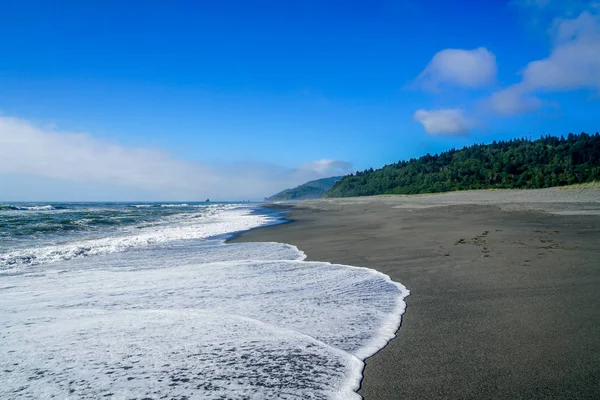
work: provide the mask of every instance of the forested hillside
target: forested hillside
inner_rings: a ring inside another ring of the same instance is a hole
[[[422,157],[392,164],[376,170],[370,169],[347,176],[336,183],[325,197],[345,197],[384,194],[408,194],[429,193],[459,190],[494,188],[540,188],[565,185],[600,180],[600,134],[581,133],[560,137],[546,136],[534,141],[523,139],[495,142],[487,145],[477,144],[458,150],[454,149],[435,155],[428,154]]]
[[[335,177],[325,178],[308,182],[292,189],[287,189],[264,200],[271,201],[301,200],[308,199],[315,199],[322,198],[329,189],[338,181],[343,178],[340,175]]]

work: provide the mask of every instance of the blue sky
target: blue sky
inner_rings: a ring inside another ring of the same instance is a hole
[[[0,1],[0,95],[0,194],[0,200],[29,200],[240,199],[258,199],[310,179],[367,168],[474,143],[524,136],[600,130],[600,6],[592,1],[527,0],[509,1],[251,1]]]

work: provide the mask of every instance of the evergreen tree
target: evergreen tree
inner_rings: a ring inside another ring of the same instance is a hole
[[[458,150],[454,149],[435,155],[427,154],[419,158],[387,165],[380,169],[360,171],[345,177],[339,181],[327,192],[326,197],[346,197],[385,194],[407,194],[430,193],[460,190],[498,188],[516,188],[531,189],[565,185],[600,180],[600,133],[591,134],[584,133],[578,134],[568,133],[567,138],[561,137],[545,136],[533,141],[526,138],[495,142],[488,145],[477,144]]]

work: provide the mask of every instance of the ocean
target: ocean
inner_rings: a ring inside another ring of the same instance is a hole
[[[306,261],[304,252],[286,243],[258,243],[224,244],[226,239],[237,232],[285,221],[282,215],[254,204],[213,203],[0,203],[0,399],[134,399],[360,399],[358,393],[365,358],[382,348],[395,334],[405,307],[406,288],[373,269]]]

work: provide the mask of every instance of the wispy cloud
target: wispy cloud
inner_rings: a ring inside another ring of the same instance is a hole
[[[539,109],[543,103],[535,97],[535,93],[568,91],[582,89],[600,91],[600,14],[584,11],[575,18],[556,18],[550,31],[553,37],[553,46],[549,56],[543,59],[530,62],[523,70],[520,82],[492,95],[486,102],[490,106],[491,110],[500,114],[514,114],[533,111]]]
[[[313,171],[322,174],[329,175],[342,174],[346,173],[352,167],[351,163],[343,161],[328,159],[321,159],[305,163],[299,166],[299,170]]]
[[[426,133],[434,135],[459,135],[468,133],[473,128],[477,125],[475,121],[465,116],[463,109],[454,109],[425,110],[423,109],[417,110],[414,114],[414,118],[424,126]]]
[[[443,85],[449,85],[468,88],[477,88],[486,86],[492,84],[496,78],[497,68],[495,55],[483,47],[471,50],[457,49],[444,49],[435,54],[424,70],[418,77],[416,83],[420,86],[428,90],[437,90]]]
[[[84,184],[101,184],[106,186],[134,188],[156,193],[164,198],[201,199],[207,197],[219,199],[259,198],[310,180],[349,172],[352,164],[342,161],[325,159],[312,161],[294,168],[262,163],[244,163],[212,165],[182,160],[156,149],[127,147],[121,144],[98,139],[89,134],[64,132],[53,129],[39,127],[25,120],[0,116],[0,174],[7,176],[30,176]]]
[[[506,116],[538,111],[543,105],[543,101],[536,97],[528,93],[525,87],[521,85],[513,85],[503,90],[496,92],[483,102],[484,109],[490,110],[497,114]]]
[[[596,0],[512,0],[509,4],[530,12],[531,13],[544,13],[548,15],[552,14],[556,15],[571,16],[576,15],[586,10],[600,9],[600,1]]]
[[[600,89],[600,14],[592,14],[586,11],[582,13],[575,19],[560,19],[555,21],[554,31],[554,46],[549,57],[529,63],[523,73],[523,84],[527,86],[532,90],[538,89],[547,90],[570,90],[583,88]]]

